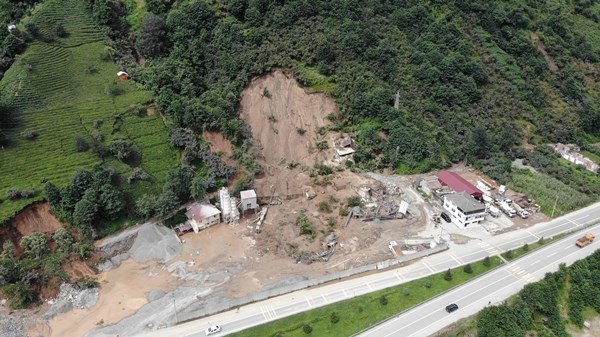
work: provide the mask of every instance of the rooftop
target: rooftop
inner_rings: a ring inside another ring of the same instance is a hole
[[[448,194],[444,197],[456,205],[463,213],[480,212],[485,211],[485,205],[479,202],[467,193],[463,192]]]
[[[197,221],[200,221],[207,218],[221,213],[221,211],[215,207],[211,205],[203,204],[196,204],[189,209],[186,213],[186,217],[189,219],[193,219]]]
[[[481,191],[455,172],[449,171],[440,171],[437,175],[438,179],[442,185],[450,187],[457,192],[465,192],[473,196],[480,197],[484,194]]]
[[[245,190],[240,192],[240,198],[243,199],[248,199],[255,198],[257,197],[255,191],[253,190]]]

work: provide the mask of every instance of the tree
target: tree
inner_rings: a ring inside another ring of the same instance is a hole
[[[125,203],[123,199],[122,192],[114,186],[110,184],[106,183],[100,187],[99,192],[99,201],[103,211],[103,215],[104,213],[108,219],[114,220],[118,215],[125,207]]]
[[[136,211],[144,217],[149,218],[155,215],[156,211],[157,196],[150,194],[145,194],[136,200],[135,205]]]
[[[525,243],[522,248],[522,250],[526,252],[529,251],[529,245],[526,243]]]
[[[122,161],[130,157],[134,152],[133,145],[131,141],[126,139],[116,139],[111,141],[109,145],[109,151],[118,159]]]
[[[471,274],[473,271],[472,267],[470,263],[469,263],[465,265],[463,269],[465,273]]]
[[[14,244],[9,240],[5,240],[3,244],[3,249],[1,254],[0,255],[1,258],[4,259],[14,259],[15,257],[14,248]]]
[[[169,189],[166,189],[160,194],[156,200],[155,209],[156,214],[160,216],[164,216],[168,214],[174,210],[180,205],[180,201],[173,191]]]
[[[488,157],[490,153],[490,143],[488,135],[486,129],[480,126],[475,128],[471,134],[467,147],[467,151],[473,158],[478,159],[483,159]]]
[[[303,330],[305,333],[306,334],[310,334],[313,330],[313,328],[308,324],[304,324],[303,326]]]
[[[333,325],[334,324],[338,323],[340,319],[337,313],[336,312],[332,312],[330,315],[330,321]]]
[[[489,257],[490,256],[486,256],[483,261],[483,265],[487,267],[490,267],[491,265],[491,261]]]
[[[73,246],[74,240],[72,236],[67,229],[61,227],[56,231],[52,237],[58,246],[59,251],[67,253],[71,251]]]
[[[409,296],[410,292],[408,288],[404,288],[403,291],[403,295],[405,296]]]
[[[141,24],[140,31],[140,35],[138,39],[138,46],[143,54],[148,57],[155,57],[164,54],[168,48],[168,43],[167,28],[165,23],[161,17],[151,13],[145,17]]]
[[[42,255],[47,249],[47,240],[43,233],[35,232],[30,235],[22,237],[20,242],[20,246],[24,249],[24,253],[28,256],[33,258],[40,259]]]
[[[384,295],[382,295],[379,299],[380,304],[382,305],[386,305],[388,304],[388,300],[386,296]]]
[[[444,276],[444,280],[449,281],[451,281],[453,278],[452,274],[450,269],[449,269],[445,272]]]
[[[82,137],[80,136],[76,136],[74,142],[75,146],[75,150],[78,152],[84,152],[88,150],[89,149],[89,145],[86,140]]]
[[[90,226],[94,220],[98,211],[98,205],[94,201],[88,200],[91,198],[83,198],[75,204],[75,208],[72,216],[75,223],[81,226]]]

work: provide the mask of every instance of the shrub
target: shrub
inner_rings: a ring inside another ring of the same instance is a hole
[[[303,330],[305,334],[310,334],[313,330],[313,328],[308,324],[304,324],[303,326]]]
[[[38,135],[37,131],[33,130],[26,130],[22,132],[21,131],[21,136],[25,138],[26,139],[30,140],[34,140]]]
[[[450,269],[449,269],[445,272],[444,276],[444,280],[449,281],[451,281],[453,279],[452,274]]]
[[[75,148],[76,151],[79,152],[84,152],[88,150],[89,149],[89,145],[86,140],[82,137],[80,136],[76,136],[74,140]],[[93,130],[96,131],[98,130]]]
[[[329,148],[327,141],[323,140],[324,141],[319,141],[316,145],[318,150],[321,151],[325,150]]]
[[[432,283],[430,281],[426,281],[424,284],[424,285],[426,288],[430,288],[432,287]]]
[[[31,188],[23,190],[18,189],[14,188],[10,188],[5,195],[5,198],[11,200],[15,200],[23,198],[29,198],[34,196],[35,194],[35,189]]]
[[[545,242],[544,237],[540,237],[539,241],[538,239],[538,244],[541,245],[545,244]]]
[[[139,104],[132,104],[131,106],[130,104],[129,110],[134,114],[141,117],[147,114],[146,109],[143,105]]]
[[[410,292],[408,288],[404,288],[403,290],[403,294],[404,296],[408,296],[410,293]]]
[[[72,236],[69,232],[69,231],[64,228],[60,228],[53,234],[52,238],[56,243],[58,245],[58,249],[59,251],[67,253],[71,251],[73,246],[74,240]]]
[[[471,264],[466,264],[463,269],[465,273],[468,273],[469,274],[473,272],[473,270]]]
[[[388,300],[386,296],[384,295],[382,295],[379,300],[380,304],[382,305],[386,305],[388,304]]]
[[[337,313],[336,312],[332,312],[330,315],[330,320],[332,324],[334,324],[338,323],[340,319]]]
[[[525,243],[522,248],[523,251],[525,252],[529,251],[529,245],[526,243]]]
[[[63,25],[59,24],[54,28],[56,36],[63,38],[67,36],[68,36],[68,32],[66,30]]]
[[[98,130],[92,130],[91,135],[91,136],[94,140],[98,142],[102,142],[104,139],[104,135]]]
[[[318,208],[320,212],[329,213],[333,212],[332,211],[332,208],[328,201],[322,201],[318,204]]]
[[[313,167],[316,169],[316,173],[323,176],[333,174],[333,168],[328,166],[324,164],[317,164]]]
[[[296,131],[297,131],[298,134],[303,135],[306,133],[306,129],[305,129],[301,127],[297,127]]]
[[[305,211],[302,211],[300,215],[298,216],[296,220],[296,226],[297,224],[300,228],[300,235],[313,235],[315,231],[313,224],[307,216],[306,217]]]
[[[137,180],[146,180],[150,177],[149,176],[142,168],[139,167],[135,167],[137,168],[134,168],[131,174],[127,179],[127,182],[130,184]]]
[[[505,254],[505,257],[509,259],[513,257],[513,252],[512,250],[508,250]]]
[[[347,198],[347,203],[348,207],[362,206],[362,201],[360,197],[358,196],[352,196]]]
[[[486,256],[483,261],[483,265],[487,267],[490,267],[491,265],[491,261],[489,256]]]
[[[278,119],[272,114],[271,113],[268,117],[268,121],[274,123],[278,121]]]
[[[132,142],[126,139],[116,139],[111,142],[109,146],[110,151],[116,158],[120,160],[124,160],[130,157],[134,153]]]
[[[98,128],[102,125],[103,121],[99,119],[97,119],[92,122],[92,126],[97,129]]]
[[[20,246],[24,249],[24,253],[28,256],[38,259],[41,258],[42,254],[47,250],[47,240],[43,233],[35,232],[30,235],[22,237],[20,241]]]
[[[263,87],[262,96],[265,97],[270,98],[271,96],[271,95],[268,89],[265,87],[264,89]]]

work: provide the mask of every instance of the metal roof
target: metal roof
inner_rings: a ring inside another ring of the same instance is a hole
[[[465,192],[475,197],[479,198],[484,194],[480,190],[466,180],[455,172],[447,171],[440,171],[437,175],[438,179],[442,185],[451,187],[454,191],[459,192]]]
[[[197,221],[200,221],[207,218],[221,213],[221,211],[212,205],[198,204],[189,209],[186,213],[186,217],[189,219],[193,219]]]
[[[240,197],[243,201],[243,199],[248,199],[255,198],[257,197],[255,191],[253,190],[245,190],[240,192]]]

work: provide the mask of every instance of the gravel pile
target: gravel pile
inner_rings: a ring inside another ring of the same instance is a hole
[[[35,322],[35,317],[30,314],[28,310],[24,310],[12,311],[7,308],[8,304],[3,300],[0,306],[0,336],[5,337],[18,337],[27,336],[26,331],[28,330],[24,325],[32,326]]]
[[[146,223],[140,227],[134,242],[129,251],[130,256],[137,262],[144,262],[153,259],[161,260],[165,262],[175,257],[181,251],[181,244],[179,238],[175,235],[174,231],[164,226],[151,223]]]
[[[64,313],[74,308],[90,308],[96,304],[99,293],[99,288],[90,288],[80,289],[70,284],[62,284],[59,293],[55,299],[48,302],[52,304],[50,308],[43,317],[45,320],[49,320],[60,313]]]

